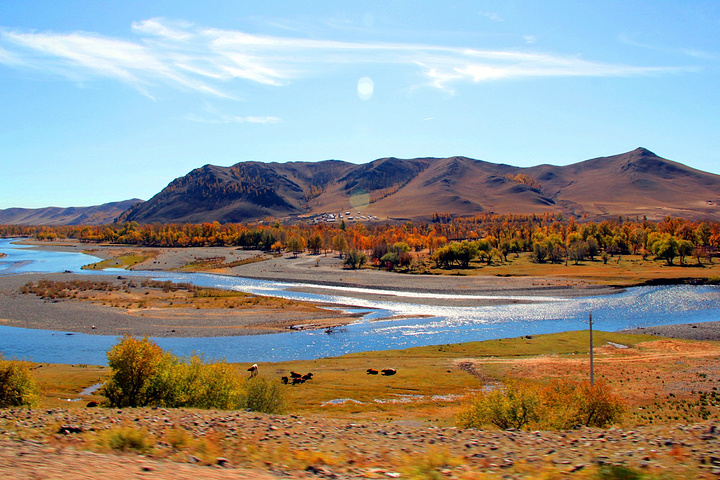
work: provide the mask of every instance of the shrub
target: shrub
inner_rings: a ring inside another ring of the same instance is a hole
[[[465,428],[471,427],[478,428],[488,425],[493,425],[502,429],[516,428],[567,429],[582,425],[602,428],[619,420],[624,411],[624,405],[621,399],[612,393],[604,382],[598,382],[592,386],[587,382],[575,382],[564,380],[555,380],[544,387],[523,382],[510,382],[503,388],[479,394],[467,404],[458,417],[458,423]]]
[[[193,355],[186,361],[177,361],[162,385],[166,392],[172,392],[165,401],[166,406],[173,407],[191,406],[201,408],[235,409],[243,407],[243,383],[232,366],[224,361],[216,363],[209,363],[202,357],[198,355]]]
[[[535,421],[538,413],[539,399],[538,389],[518,382],[510,382],[503,388],[478,394],[462,412],[459,417],[459,424],[465,428],[472,427],[478,428],[485,425],[494,425],[501,429],[520,429]]]
[[[139,339],[129,336],[124,336],[121,341],[106,353],[111,371],[110,378],[100,390],[100,394],[106,397],[110,405],[116,407],[138,407],[160,402],[166,392],[162,381],[170,369],[168,364],[172,363],[172,359],[167,356],[161,348],[147,338]]]
[[[463,459],[458,457],[454,457],[446,451],[438,450],[432,450],[420,456],[407,456],[402,459],[405,465],[400,468],[401,473],[407,478],[421,480],[441,480],[448,477],[443,472],[443,470],[456,467],[463,465]]]
[[[31,373],[31,365],[29,362],[14,360],[4,360],[0,354],[0,408],[14,407],[19,406],[33,406],[37,403],[39,391],[37,384]]]
[[[361,267],[367,262],[367,255],[355,249],[353,249],[346,252],[346,258],[343,264],[353,269]]]
[[[270,381],[264,378],[259,377],[255,377],[245,381],[245,394],[244,405],[248,410],[264,413],[279,413],[283,411],[284,407],[284,398],[278,381]]]
[[[134,450],[140,453],[145,453],[149,451],[154,444],[154,440],[145,429],[141,429],[131,426],[124,426],[110,429],[102,432],[97,441],[100,446],[111,450],[122,451]]]
[[[605,382],[599,381],[592,385],[587,381],[578,383],[564,380],[554,380],[542,392],[543,404],[541,425],[543,428],[560,429],[572,428],[579,425],[602,428],[619,420],[624,411],[624,405],[621,399],[612,393]]]
[[[109,405],[115,407],[131,407],[158,405],[174,408],[184,407],[225,409],[227,410],[245,408],[260,412],[273,413],[280,411],[283,406],[283,398],[279,383],[256,378],[243,383],[233,366],[224,361],[210,363],[196,353],[185,360],[165,351],[147,338],[141,339],[126,336],[107,353],[111,370],[109,379],[99,392],[105,396]]]
[[[601,480],[641,480],[644,476],[640,473],[628,467],[621,465],[614,465],[605,465],[601,466],[597,477]]]

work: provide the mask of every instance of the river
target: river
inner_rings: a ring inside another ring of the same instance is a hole
[[[535,303],[480,307],[448,307],[386,301],[362,300],[342,294],[351,288],[334,288],[324,295],[295,292],[290,289],[301,285],[199,273],[123,272],[123,276],[136,275],[294,299],[316,301],[352,306],[367,314],[360,321],[336,333],[327,334],[323,331],[296,331],[272,335],[196,338],[154,338],[160,346],[181,356],[201,351],[207,358],[223,358],[231,362],[261,362],[319,358],[360,351],[394,349],[426,345],[434,345],[586,329],[588,316],[592,311],[595,329],[613,331],[634,327],[720,320],[720,287],[683,285],[628,288],[620,294],[568,299],[553,297],[534,297]],[[0,351],[7,357],[23,358],[39,362],[78,364],[106,364],[105,352],[117,341],[117,337],[28,329],[0,326]],[[10,240],[0,240],[0,251],[8,256],[0,260],[0,276],[34,272],[62,272],[87,273],[80,268],[99,259],[84,254],[49,251],[13,245]],[[118,270],[105,272],[117,276]],[[396,320],[393,316],[410,317]]]

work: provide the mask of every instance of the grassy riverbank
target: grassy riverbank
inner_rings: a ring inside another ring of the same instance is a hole
[[[448,426],[453,425],[462,398],[490,384],[499,384],[511,378],[543,383],[555,377],[581,381],[589,376],[588,337],[586,330],[545,335],[375,352],[365,352],[314,360],[260,364],[260,376],[276,380],[292,371],[315,374],[313,379],[302,384],[283,386],[288,413],[365,420],[401,421]],[[701,392],[713,393],[720,381],[707,365],[720,357],[720,343],[679,340],[661,340],[649,335],[595,332],[596,376],[627,397],[628,403],[634,406],[626,420],[628,425],[662,423],[673,420],[675,409],[682,408],[685,418],[703,419],[698,403]],[[81,402],[67,402],[88,386],[101,382],[108,371],[106,367],[82,365],[41,365],[34,371],[41,385],[43,409],[63,405],[69,408],[81,408],[90,400],[102,400],[95,396],[83,397]],[[395,368],[398,374],[390,376],[366,374],[369,369]],[[238,375],[246,376],[247,365],[237,364]]]
[[[13,476],[33,471],[35,454],[60,470],[64,461],[87,467],[97,457],[76,457],[75,449],[107,452],[142,452],[143,457],[103,456],[105,468],[126,475],[142,467],[159,473],[172,470],[165,462],[183,462],[175,470],[184,472],[193,464],[216,465],[197,472],[198,478],[229,478],[224,472],[258,478],[333,476],[340,478],[421,478],[495,479],[504,478],[556,479],[643,478],[711,478],[716,449],[720,378],[716,366],[720,358],[720,342],[694,341],[595,331],[595,376],[624,400],[626,413],[613,430],[583,429],[559,432],[509,432],[455,428],[458,413],[471,394],[511,379],[541,385],[555,378],[574,382],[589,377],[588,335],[586,330],[555,334],[377,352],[367,352],[300,362],[261,363],[259,375],[275,381],[292,371],[315,374],[313,379],[298,385],[281,385],[288,406],[284,415],[160,408],[128,409],[86,408],[87,401],[103,399],[93,394],[71,403],[82,389],[104,380],[108,368],[84,365],[35,365],[34,373],[42,389],[40,409],[0,410],[0,431],[4,433],[3,454],[24,451],[5,467],[0,457],[0,472]],[[395,368],[396,375],[367,375],[366,369]],[[620,465],[613,475],[637,475],[632,477],[608,476],[607,465]],[[234,365],[238,375],[247,376],[247,365]],[[52,453],[32,449],[51,445]],[[263,471],[249,475],[244,468]]]

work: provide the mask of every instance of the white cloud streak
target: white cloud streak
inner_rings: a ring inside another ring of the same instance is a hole
[[[502,22],[505,20],[496,13],[492,12],[487,12],[481,11],[480,10],[479,15],[485,17],[494,22]]]
[[[272,86],[283,86],[301,77],[322,77],[330,68],[335,69],[340,65],[382,64],[415,69],[421,79],[417,81],[449,92],[459,83],[495,81],[512,78],[585,76],[610,77],[653,75],[681,71],[676,67],[643,67],[590,61],[578,57],[507,50],[483,50],[427,45],[384,43],[366,43],[256,35],[241,31],[200,27],[188,22],[172,22],[158,17],[133,23],[132,30],[136,37],[129,39],[119,39],[86,32],[69,33],[0,31],[0,63],[13,68],[29,68],[81,81],[96,78],[108,78],[129,84],[148,96],[153,87],[164,85],[219,97],[233,97],[230,93],[236,82],[249,82]],[[260,122],[274,117],[239,117],[248,122]]]
[[[228,124],[237,123],[241,124],[245,123],[258,124],[272,124],[281,122],[280,117],[270,116],[240,116],[227,114],[206,102],[203,109],[205,113],[204,116],[193,114],[189,114],[185,116],[185,119],[193,122],[213,124]]]
[[[625,34],[621,34],[617,37],[620,42],[631,46],[650,50],[659,51],[664,53],[677,54],[683,55],[697,59],[706,60],[717,60],[720,56],[720,55],[710,52],[699,50],[692,48],[680,48],[676,47],[670,48],[662,47],[636,41],[632,36]]]

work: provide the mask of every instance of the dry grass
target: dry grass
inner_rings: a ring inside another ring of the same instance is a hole
[[[210,288],[195,287],[189,284],[176,284],[169,281],[134,281],[124,280],[116,284],[108,282],[57,282],[41,281],[38,285],[30,284],[21,289],[21,293],[33,293],[50,298],[61,298],[85,301],[129,310],[144,309],[188,309],[241,309],[256,308],[289,309],[306,312],[319,311],[313,304],[284,299],[276,297],[257,296],[241,292]],[[48,297],[48,292],[53,293]]]
[[[38,382],[41,392],[40,402],[42,407],[47,408],[61,407],[66,408],[84,407],[90,400],[100,401],[101,397],[96,394],[79,397],[81,391],[91,386],[103,382],[108,372],[108,368],[103,366],[52,364],[35,364],[33,373]],[[78,401],[70,401],[78,398],[82,399]]]

